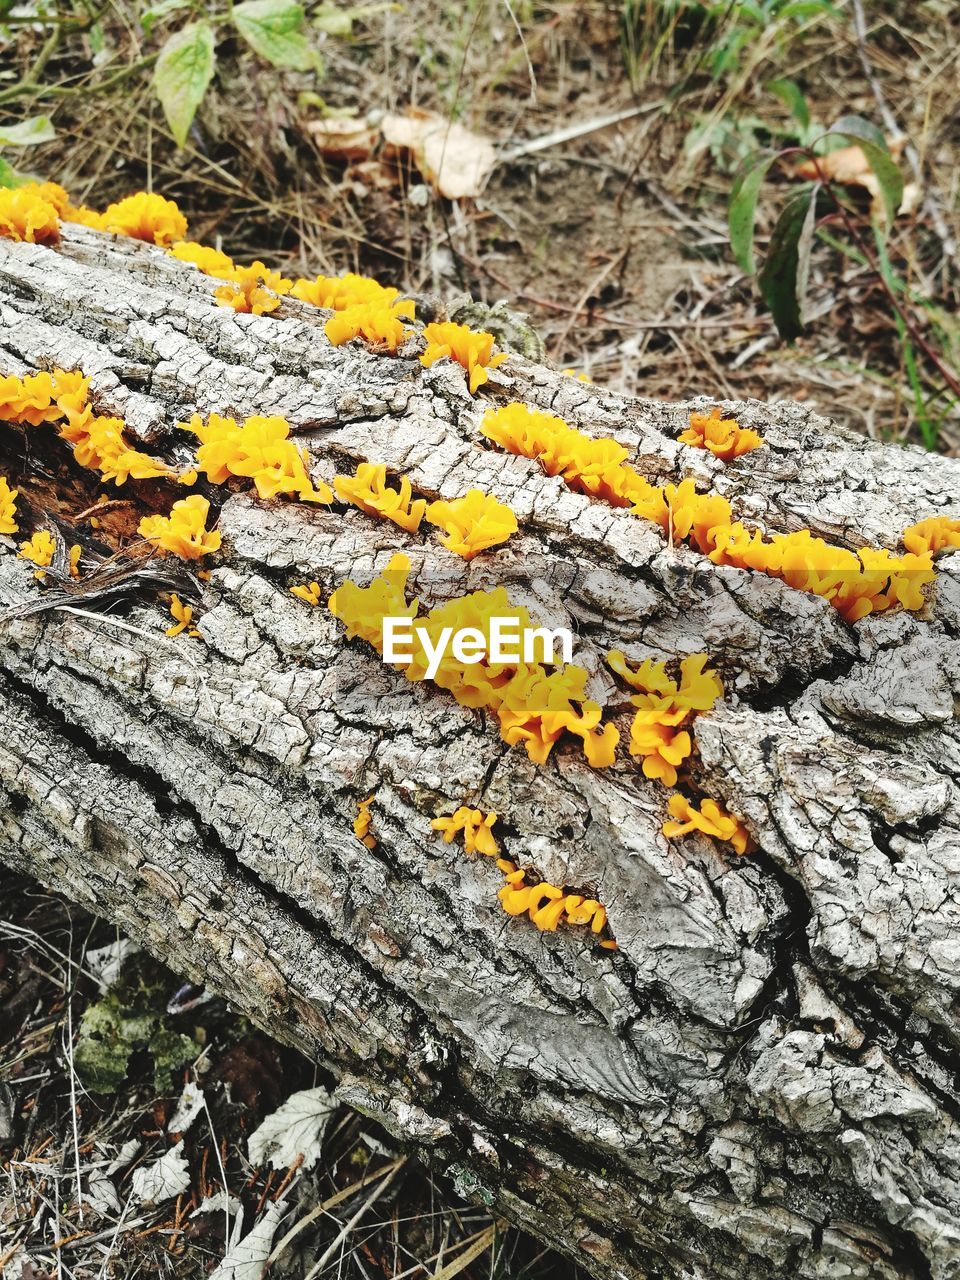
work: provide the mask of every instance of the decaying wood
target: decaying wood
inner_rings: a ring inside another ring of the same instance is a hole
[[[571,492],[530,463],[483,447],[477,424],[485,404],[513,397],[558,413],[584,431],[621,440],[650,479],[696,478],[773,531],[807,526],[837,542],[895,546],[902,527],[932,513],[958,514],[960,462],[854,439],[798,404],[731,404],[769,443],[727,467],[674,441],[690,407],[628,400],[513,358],[474,401],[458,367],[328,345],[321,313],[289,300],[275,316],[238,316],[213,304],[212,282],[154,249],[73,228],[59,250],[0,242],[0,364],[7,373],[59,364],[89,371],[98,409],[119,414],[147,447],[186,462],[186,438],[171,427],[192,412],[283,413],[297,428],[324,479],[356,460],[384,461],[428,495],[456,496],[477,485],[512,505],[523,529],[506,547],[466,565],[421,535],[361,515],[226,495],[219,518],[225,546],[197,600],[202,640],[164,640],[165,605],[141,589],[116,623],[89,608],[20,617],[4,623],[0,648],[0,856],[115,920],[178,971],[227,995],[256,1021],[325,1064],[345,1101],[378,1119],[468,1193],[609,1277],[960,1277],[960,790],[960,555],[942,557],[926,613],[876,616],[849,628],[824,601],[757,574],[716,567],[640,520]],[[427,603],[501,581],[544,622],[572,625],[601,701],[628,709],[601,662],[608,648],[667,656],[705,649],[720,666],[728,696],[696,724],[701,787],[747,819],[761,851],[741,860],[705,839],[669,845],[660,833],[667,794],[626,756],[612,770],[591,771],[573,745],[536,768],[482,717],[425,685],[411,685],[287,590],[294,581],[369,581],[396,549],[411,554],[413,588]],[[466,800],[501,813],[509,855],[553,881],[587,888],[607,904],[619,952],[600,950],[575,929],[545,935],[499,909],[497,869],[431,833],[429,820]],[[8,539],[0,539],[0,609],[40,600],[43,591]],[[0,467],[14,483],[30,474],[42,428],[1,434]],[[350,831],[357,800],[373,791],[377,847],[369,851]],[[61,450],[62,476],[81,475]],[[118,496],[148,495],[151,481]]]

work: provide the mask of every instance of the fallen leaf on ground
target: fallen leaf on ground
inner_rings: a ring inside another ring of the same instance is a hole
[[[274,1237],[280,1222],[287,1210],[286,1201],[276,1201],[268,1204],[265,1212],[245,1238],[236,1242],[232,1241],[223,1260],[211,1275],[209,1280],[261,1280],[265,1263],[271,1252]],[[242,1214],[238,1214],[237,1222],[242,1224]]]
[[[167,1126],[168,1133],[186,1133],[199,1113],[203,1109],[204,1097],[199,1087],[194,1082],[186,1082],[174,1113]]]
[[[368,158],[379,139],[379,132],[361,117],[320,119],[306,125],[306,132],[312,136],[323,154],[350,161],[360,161]]]
[[[843,185],[863,187],[871,194],[871,212],[879,215],[884,207],[880,183],[873,171],[868,158],[861,146],[855,144],[835,150],[814,159],[805,160],[793,168],[791,176],[802,180],[816,181],[824,177],[829,181]],[[897,162],[908,140],[903,137],[896,139],[888,139],[887,144],[892,158]],[[909,198],[905,188],[899,213],[909,213],[916,204],[918,195],[916,190],[912,191]]]
[[[158,1204],[179,1195],[189,1187],[190,1181],[187,1162],[183,1155],[183,1139],[152,1165],[135,1170],[132,1177],[132,1190],[135,1197],[142,1203]]]
[[[275,1169],[289,1168],[301,1155],[303,1169],[310,1169],[320,1156],[323,1133],[337,1105],[323,1086],[295,1093],[275,1112],[264,1120],[248,1139],[248,1153],[252,1165],[262,1165],[267,1159]]]
[[[389,114],[383,117],[380,127],[385,141],[391,149],[410,151],[421,174],[440,194],[450,199],[469,198],[480,194],[496,163],[496,153],[490,140],[436,114],[424,112],[411,112],[405,115]]]

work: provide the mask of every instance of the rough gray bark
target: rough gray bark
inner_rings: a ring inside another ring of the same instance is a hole
[[[282,413],[297,426],[324,478],[353,460],[386,461],[427,494],[458,495],[475,484],[511,503],[523,527],[507,547],[465,566],[435,542],[363,516],[227,496],[220,517],[225,549],[202,593],[202,641],[164,641],[165,608],[145,594],[116,625],[60,611],[4,623],[0,649],[0,857],[111,917],[181,973],[227,994],[256,1021],[328,1066],[344,1100],[378,1119],[468,1193],[577,1258],[600,1277],[960,1277],[960,940],[960,555],[945,556],[925,615],[887,614],[848,628],[825,602],[759,575],[715,567],[636,518],[570,492],[530,462],[482,448],[476,425],[485,400],[467,394],[460,369],[326,344],[321,313],[289,301],[276,316],[237,316],[212,304],[212,282],[148,247],[71,228],[60,251],[0,242],[0,364],[7,373],[57,363],[91,372],[99,410],[119,413],[149,447],[187,458],[169,427],[193,411]],[[537,768],[485,721],[427,686],[412,686],[287,591],[293,581],[368,581],[397,548],[412,555],[414,589],[427,600],[503,581],[545,621],[573,623],[602,701],[625,703],[600,664],[608,648],[672,655],[704,648],[719,664],[728,694],[696,727],[704,789],[747,818],[761,851],[741,860],[706,840],[669,845],[660,834],[667,795],[629,760],[595,773],[571,747]],[[731,406],[770,445],[727,467],[673,440],[690,407],[626,400],[513,358],[484,391],[553,410],[581,429],[622,440],[649,478],[697,477],[774,530],[807,526],[837,541],[893,546],[904,525],[957,504],[960,462],[854,439],[797,404]],[[430,833],[430,819],[466,800],[504,815],[508,854],[556,882],[586,886],[606,903],[620,951],[601,951],[574,930],[547,935],[499,910],[497,869]],[[0,609],[41,598],[41,590],[9,540],[0,539]],[[368,851],[350,831],[357,799],[373,791],[377,848]],[[16,483],[29,465],[19,433],[1,432],[0,467]]]

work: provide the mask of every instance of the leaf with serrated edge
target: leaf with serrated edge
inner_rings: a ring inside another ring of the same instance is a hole
[[[252,1165],[262,1165],[267,1159],[275,1169],[288,1169],[302,1155],[302,1167],[309,1170],[320,1157],[323,1133],[336,1105],[327,1091],[322,1086],[293,1094],[276,1112],[266,1118],[248,1139],[248,1153]]]

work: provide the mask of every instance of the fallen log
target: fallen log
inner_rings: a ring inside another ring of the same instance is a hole
[[[960,461],[858,439],[797,403],[725,405],[766,444],[729,465],[675,440],[693,406],[629,400],[512,356],[473,398],[456,363],[421,367],[415,342],[395,357],[324,338],[325,313],[287,298],[273,315],[239,315],[214,304],[213,281],[151,246],[69,226],[59,248],[0,241],[0,373],[82,368],[98,412],[122,417],[137,446],[187,466],[190,439],[173,426],[196,412],[286,416],[322,479],[363,460],[380,461],[434,499],[478,487],[511,505],[522,528],[506,545],[466,564],[422,531],[412,534],[355,510],[258,499],[245,487],[209,488],[223,541],[207,582],[173,562],[115,559],[75,581],[38,583],[11,538],[0,538],[0,857],[115,921],[176,971],[227,996],[269,1033],[299,1047],[333,1074],[340,1098],[379,1121],[465,1192],[605,1277],[951,1277],[960,1275],[960,940],[960,556],[940,556],[923,611],[886,610],[849,625],[827,601],[758,572],[717,565],[634,515],[572,490],[529,460],[489,448],[476,427],[485,406],[518,400],[628,448],[634,467],[657,484],[689,477],[729,498],[737,516],[776,532],[806,528],[838,545],[897,547],[903,528],[931,514],[958,515]],[[570,626],[596,695],[625,732],[615,766],[593,770],[572,738],[540,766],[501,739],[495,719],[391,668],[328,613],[292,597],[291,584],[369,583],[397,550],[410,556],[412,591],[429,604],[501,583],[544,624]],[[625,751],[631,708],[603,659],[615,647],[638,659],[706,652],[724,680],[725,698],[694,722],[693,781],[745,822],[758,848],[744,857],[703,836],[668,842],[662,833],[668,792]],[[136,539],[136,518],[180,495],[165,481],[111,488],[99,531],[88,520],[100,489],[53,432],[0,426],[0,470],[19,491],[22,537],[45,525],[82,544],[87,565]],[[464,802],[495,813],[506,857],[603,902],[619,949],[604,949],[582,928],[544,932],[499,906],[500,870],[430,828]],[[200,637],[165,638],[169,589],[193,598]],[[372,848],[353,833],[358,802],[372,793]]]

